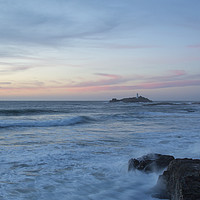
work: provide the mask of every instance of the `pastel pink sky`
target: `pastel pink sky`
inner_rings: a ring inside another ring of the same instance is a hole
[[[198,9],[200,5],[200,1],[195,0],[189,1],[170,0],[165,2],[158,0],[141,1],[131,0],[124,1],[118,0],[105,1],[80,0],[59,2],[55,0],[50,1],[46,0],[42,1],[37,0],[29,2],[25,0],[13,4],[10,0],[0,2],[0,100],[108,100],[114,97],[118,98],[134,96],[138,93],[154,100],[188,100],[199,101],[200,97],[200,45],[200,13]]]

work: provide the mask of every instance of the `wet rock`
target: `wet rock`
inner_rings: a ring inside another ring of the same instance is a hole
[[[162,170],[168,166],[170,162],[174,159],[174,157],[170,155],[154,154],[148,154],[146,155],[136,159],[130,159],[128,165],[128,171],[135,170],[135,169],[140,170],[146,172],[153,172]]]
[[[163,172],[163,175],[159,176],[159,178],[156,186],[154,190],[154,194],[153,196],[161,199],[180,200],[200,200],[200,160],[196,159],[173,159],[175,160],[171,161],[166,171]]]

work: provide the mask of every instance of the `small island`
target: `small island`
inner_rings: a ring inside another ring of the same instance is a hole
[[[151,102],[153,101],[148,99],[148,98],[141,96],[140,97],[137,93],[137,97],[132,97],[120,99],[113,98],[113,99],[108,102],[114,103],[112,102],[120,102],[131,103],[146,102]]]

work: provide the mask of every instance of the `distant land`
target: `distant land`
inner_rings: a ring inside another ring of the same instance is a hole
[[[137,93],[137,97],[132,97],[120,99],[113,98],[113,99],[108,102],[114,103],[112,102],[121,102],[130,103],[145,102],[153,102],[153,101],[148,99],[148,98],[142,96],[138,96],[138,95]]]

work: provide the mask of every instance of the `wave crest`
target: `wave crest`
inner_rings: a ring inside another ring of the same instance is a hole
[[[24,120],[6,121],[1,121],[0,124],[0,128],[4,128],[19,127],[47,127],[64,126],[72,126],[74,125],[88,123],[93,121],[95,120],[91,118],[86,116],[79,116],[70,118],[55,119],[45,120],[37,121],[33,120],[33,121],[28,120]]]

